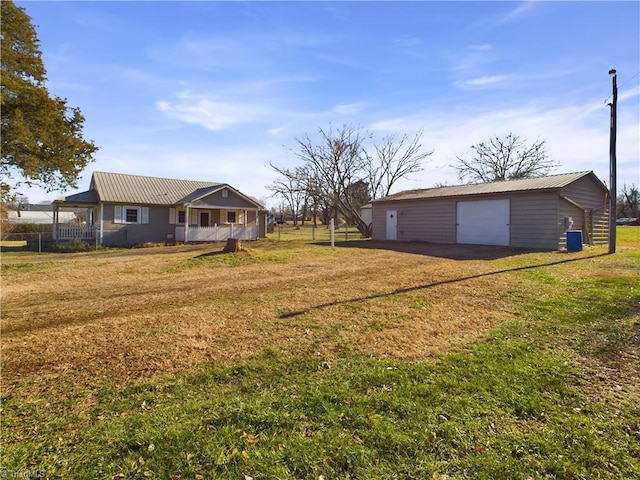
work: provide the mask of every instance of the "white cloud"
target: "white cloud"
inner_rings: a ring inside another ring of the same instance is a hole
[[[518,19],[522,17],[533,9],[535,2],[531,1],[521,2],[521,4],[515,8],[511,10],[501,18],[499,19],[498,23],[501,24],[509,23]]]
[[[423,146],[435,150],[425,171],[415,176],[413,181],[403,181],[398,188],[415,188],[432,186],[437,182],[459,183],[451,164],[455,162],[457,156],[469,155],[469,147],[493,136],[500,136],[512,132],[531,143],[539,139],[546,140],[550,157],[558,163],[557,173],[577,171],[593,170],[601,180],[608,182],[609,154],[609,109],[599,100],[591,100],[582,104],[560,105],[554,98],[532,104],[516,105],[508,108],[497,106],[494,110],[465,108],[446,112],[424,110],[408,116],[384,119],[372,123],[370,128],[381,133],[395,131],[413,132],[424,126]],[[617,142],[618,183],[638,183],[640,150],[640,131],[637,114],[632,108],[626,109],[619,108],[619,116]],[[625,96],[633,94],[625,92]]]
[[[476,78],[462,82],[456,82],[456,86],[476,87],[480,87],[494,84],[502,82],[507,79],[507,75],[495,75],[491,76],[484,76]]]
[[[468,47],[470,50],[479,51],[488,51],[493,49],[491,48],[493,48],[491,44],[474,44],[476,45],[471,45]]]
[[[162,100],[155,103],[158,109],[169,116],[189,124],[199,125],[211,131],[218,131],[242,123],[252,123],[264,117],[268,109],[262,106],[250,103],[236,103],[216,100],[202,95],[183,92],[176,95],[176,100],[172,102]]]
[[[348,104],[336,105],[333,109],[334,112],[340,115],[352,115],[357,113],[362,110],[362,104],[358,103],[352,103]]]

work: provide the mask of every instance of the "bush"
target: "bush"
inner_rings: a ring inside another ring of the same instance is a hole
[[[73,239],[68,242],[54,244],[52,247],[52,251],[62,253],[72,253],[94,251],[96,246],[92,243],[80,240],[81,239]]]

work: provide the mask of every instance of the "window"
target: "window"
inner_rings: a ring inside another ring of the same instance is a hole
[[[227,214],[227,223],[236,223],[236,212],[234,211],[228,211]]]
[[[149,207],[114,205],[114,223],[119,224],[149,224]]]
[[[224,189],[223,189],[221,193],[223,198],[227,198],[228,196],[228,190]]]
[[[178,211],[178,222],[176,223],[182,224],[186,223],[186,212],[184,211]]]
[[[125,208],[125,223],[140,223],[138,222],[139,216],[139,212],[137,208]]]

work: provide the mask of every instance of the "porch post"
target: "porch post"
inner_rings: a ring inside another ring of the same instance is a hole
[[[190,213],[189,204],[184,207],[186,208],[185,215],[185,219],[184,238],[184,242],[187,243],[188,241],[188,231],[190,220]]]
[[[104,210],[103,203],[100,203],[99,206],[100,213],[99,214],[99,243],[101,247],[103,245],[104,227],[104,222],[103,218],[104,214]]]
[[[256,229],[255,238],[257,241],[260,237],[260,219],[259,210],[256,209],[255,216],[256,220],[255,221]]]
[[[52,237],[54,241],[54,243],[57,239],[58,220],[59,216],[59,205],[55,203],[54,209],[53,228],[52,233]]]

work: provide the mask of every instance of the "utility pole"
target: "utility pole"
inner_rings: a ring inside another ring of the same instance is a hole
[[[609,105],[611,109],[610,134],[610,184],[609,188],[610,192],[609,199],[609,244],[608,253],[612,254],[616,252],[616,222],[617,216],[616,212],[617,204],[616,179],[616,141],[617,119],[617,93],[616,70],[612,68],[608,73],[612,78],[613,99]]]

